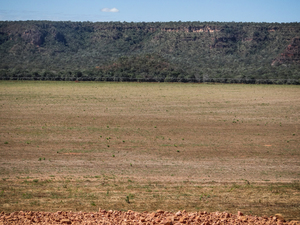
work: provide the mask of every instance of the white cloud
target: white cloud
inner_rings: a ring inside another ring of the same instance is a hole
[[[111,12],[116,13],[114,12],[118,12],[120,11],[116,8],[110,8],[112,9],[108,8],[102,8],[101,11],[104,12]]]

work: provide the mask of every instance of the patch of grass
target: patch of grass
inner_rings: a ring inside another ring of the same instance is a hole
[[[125,201],[129,204],[130,203],[130,199],[128,195],[127,195],[125,199]]]
[[[29,203],[31,204],[29,205],[34,206],[40,206],[40,202],[37,200]]]
[[[23,193],[22,196],[23,199],[31,199],[32,198],[32,194],[30,193]]]

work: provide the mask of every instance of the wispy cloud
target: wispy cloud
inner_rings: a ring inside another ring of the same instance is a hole
[[[101,11],[104,12],[112,12],[115,13],[120,11],[116,8],[110,8],[112,9],[108,8],[102,8]]]

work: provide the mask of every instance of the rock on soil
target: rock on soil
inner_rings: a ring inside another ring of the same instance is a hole
[[[26,211],[14,212],[9,214],[2,212],[0,215],[0,224],[57,224],[118,224],[122,225],[139,224],[149,225],[160,224],[168,225],[183,224],[199,224],[203,225],[218,224],[266,224],[270,225],[274,224],[291,225],[300,225],[300,221],[294,221],[286,222],[280,213],[270,217],[245,216],[240,212],[236,215],[224,212],[216,212],[212,213],[202,212],[189,213],[185,211],[179,211],[175,213],[158,210],[155,212],[147,212],[141,213],[130,211],[126,212],[116,211],[108,211],[99,209],[99,212],[90,213],[82,212],[65,212],[59,211],[54,213],[46,212],[36,212]]]

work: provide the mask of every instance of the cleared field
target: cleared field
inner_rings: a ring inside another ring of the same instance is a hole
[[[0,211],[33,210],[55,211],[59,210],[76,211],[94,211],[100,208],[119,210],[151,211],[158,209],[173,211],[184,209],[188,211],[224,211],[235,213],[240,210],[246,214],[259,215],[273,215],[280,212],[288,219],[300,219],[300,140],[299,136],[300,114],[300,86],[179,84],[163,83],[31,82],[15,82],[1,81],[0,89]]]

